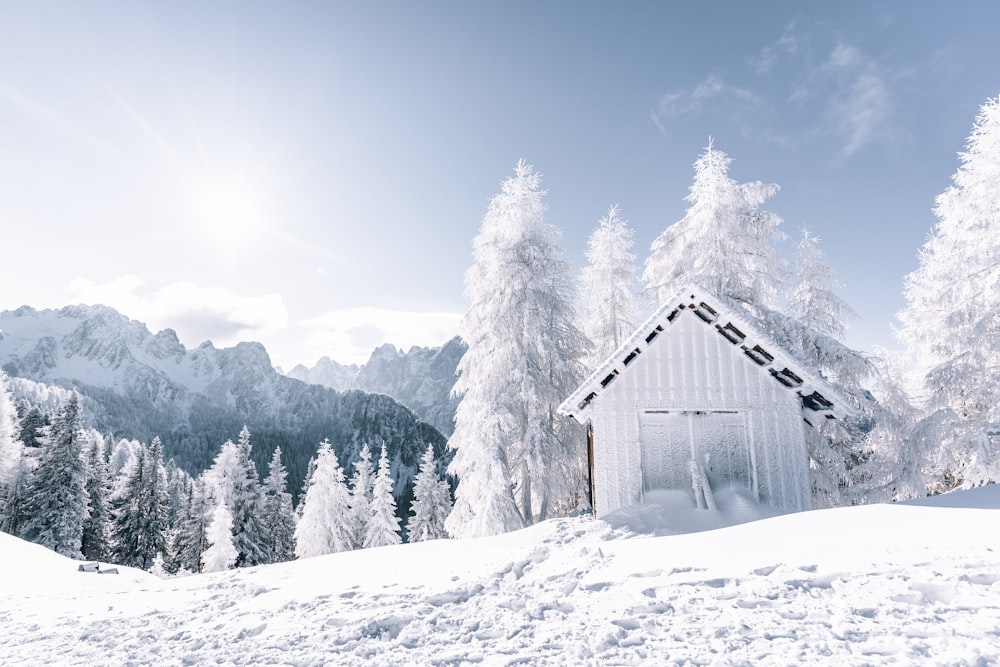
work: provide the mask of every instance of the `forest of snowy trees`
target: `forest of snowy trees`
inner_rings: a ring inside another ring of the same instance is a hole
[[[69,556],[114,562],[166,573],[212,571],[365,548],[446,537],[473,537],[513,530],[551,517],[588,510],[584,437],[580,427],[556,411],[559,405],[632,331],[644,315],[689,283],[718,297],[823,376],[854,404],[858,416],[807,430],[814,507],[901,500],[1000,480],[1000,248],[1000,97],[982,106],[951,184],[936,200],[937,225],[919,255],[920,267],[904,279],[907,307],[900,313],[902,352],[860,353],[842,342],[853,309],[837,295],[838,281],[814,234],[803,228],[790,267],[779,252],[782,219],[763,207],[779,186],[760,182],[738,183],[729,176],[731,159],[711,141],[696,161],[684,216],[661,232],[641,266],[633,252],[633,234],[617,206],[610,207],[590,237],[579,284],[558,243],[561,232],[546,221],[546,193],[534,168],[521,160],[491,200],[473,244],[473,262],[464,279],[470,305],[459,332],[466,346],[453,391],[459,401],[449,447],[453,454],[446,479],[429,445],[413,484],[413,503],[405,518],[397,511],[387,447],[363,446],[347,473],[336,444],[324,439],[311,461],[295,508],[279,448],[274,450],[265,475],[256,469],[248,428],[222,445],[211,464],[195,478],[163,457],[161,442],[114,441],[82,426],[81,403],[75,393],[56,411],[13,400],[0,373],[0,528]]]
[[[364,448],[349,486],[328,440],[320,444],[297,507],[293,507],[280,447],[275,449],[262,480],[251,456],[251,435],[245,426],[235,442],[225,441],[210,467],[195,478],[164,457],[158,437],[147,444],[132,440],[114,440],[84,427],[79,396],[74,392],[54,415],[25,404],[17,406],[4,386],[6,378],[0,375],[0,529],[71,557],[126,565],[165,574],[204,572],[285,561],[298,557],[401,543],[403,534],[393,495],[386,447],[380,447],[377,470],[371,471],[369,447]],[[444,538],[443,519],[451,508],[450,486],[440,477],[433,446],[428,446],[414,484],[415,498],[411,508],[409,541]]]

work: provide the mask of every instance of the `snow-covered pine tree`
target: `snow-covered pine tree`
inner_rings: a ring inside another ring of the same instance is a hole
[[[448,483],[440,479],[437,470],[437,463],[432,445],[428,445],[413,484],[414,499],[411,508],[411,517],[407,525],[407,542],[417,542],[448,537],[444,522],[451,511],[452,505]]]
[[[382,445],[377,472],[374,479],[368,524],[366,530],[363,548],[370,548],[393,545],[401,543],[399,519],[396,515],[396,505],[393,495],[393,483],[385,444]]]
[[[109,559],[115,563],[150,570],[156,561],[167,553],[169,530],[169,511],[167,481],[162,459],[162,444],[156,436],[148,447],[140,448],[138,458],[128,471],[111,502],[112,514]]]
[[[195,480],[191,486],[187,503],[187,513],[182,517],[173,537],[169,556],[166,561],[166,570],[172,573],[183,570],[193,573],[201,572],[201,556],[209,547],[207,532],[215,509],[210,493],[210,485],[202,475]]]
[[[352,532],[353,548],[363,548],[371,512],[371,505],[373,494],[373,483],[370,447],[366,442],[359,453],[358,459],[354,462],[354,472],[352,476],[349,511],[349,522]]]
[[[88,514],[88,502],[86,490],[86,467],[82,454],[82,418],[79,395],[74,391],[44,432],[41,457],[37,467],[30,475],[24,506],[24,520],[20,527],[21,536],[71,558],[80,558],[83,524]]]
[[[295,519],[291,495],[286,491],[287,473],[281,461],[281,448],[276,447],[269,465],[269,471],[263,485],[263,521],[267,527],[266,534],[269,540],[266,550],[270,562],[284,562],[295,558]]]
[[[7,389],[7,377],[0,369],[0,530],[16,534],[21,512],[20,508],[24,495],[28,469],[23,446],[20,439],[20,428],[14,403]]]
[[[168,489],[169,523],[172,531],[180,524],[187,512],[187,504],[193,482],[191,475],[176,465],[172,458],[164,464]]]
[[[109,496],[110,492],[110,482],[103,449],[104,441],[102,437],[91,437],[86,450],[87,478],[85,487],[88,495],[89,509],[88,517],[84,522],[81,549],[83,557],[88,560],[101,561],[107,559],[110,516]]]
[[[48,415],[36,406],[30,406],[20,419],[20,428],[19,439],[25,448],[25,454],[37,461],[40,457],[44,441],[45,429],[50,426],[51,421]]]
[[[731,304],[739,306],[756,315],[761,307],[771,307],[775,296],[783,290],[783,267],[775,245],[784,235],[777,229],[782,219],[760,207],[779,189],[776,185],[757,182],[739,184],[728,177],[731,160],[724,152],[715,149],[711,137],[708,146],[694,164],[695,176],[686,199],[691,204],[682,219],[668,228],[655,239],[644,268],[645,294],[654,309],[673,296],[686,284],[693,283]]]
[[[581,327],[593,346],[587,358],[587,367],[592,369],[605,360],[633,331],[639,324],[639,312],[636,295],[637,277],[636,257],[631,251],[633,243],[633,232],[619,215],[617,206],[612,206],[589,238],[586,253],[588,264],[582,272],[582,299],[584,312]]]
[[[296,546],[295,553],[298,558],[304,558],[349,550],[353,547],[352,532],[349,523],[349,494],[343,470],[328,440],[324,440],[320,445],[316,458],[316,464],[304,497],[302,515],[295,529]]]
[[[20,430],[14,403],[7,388],[7,375],[0,369],[0,498],[2,498],[5,489],[13,484],[15,473],[19,468],[23,452],[23,445],[20,440],[19,434]]]
[[[259,479],[255,465],[250,456],[251,447],[249,429],[244,425],[239,435],[237,446],[237,455],[233,461],[235,466],[229,474],[231,492],[229,509],[232,517],[233,537],[233,544],[237,552],[236,567],[252,566],[273,561],[266,552],[266,545],[270,543],[271,539],[267,532],[268,525],[262,519],[262,497]]]
[[[788,304],[788,313],[804,325],[821,334],[842,340],[846,332],[845,320],[856,317],[855,313],[845,301],[838,296],[835,290],[840,286],[832,269],[818,245],[820,238],[810,233],[807,228],[802,228],[802,237],[796,245],[793,282]]]
[[[540,176],[522,160],[490,203],[473,245],[474,262],[466,274],[466,293],[472,303],[461,325],[461,336],[469,346],[458,367],[459,376],[453,392],[461,397],[449,446],[456,453],[448,470],[459,479],[454,508],[446,523],[449,533],[459,538],[501,533],[569,510],[585,501],[585,449],[581,432],[557,412],[558,405],[575,387],[584,372],[581,360],[589,344],[574,324],[574,287],[556,242],[559,230],[545,221],[544,191],[540,189]]]
[[[217,501],[206,535],[209,546],[201,556],[201,571],[205,573],[223,571],[234,567],[238,554],[233,542],[233,519],[226,503]]]
[[[846,331],[845,320],[855,316],[853,310],[835,293],[839,285],[834,271],[818,246],[820,239],[804,228],[794,256],[794,269],[788,297],[787,316],[771,311],[765,321],[767,328],[801,359],[822,372],[824,376],[851,396],[855,406],[870,402],[861,382],[873,369],[866,358],[840,342]],[[868,473],[872,468],[863,464],[872,462],[873,454],[864,443],[861,421],[868,422],[869,414],[863,420],[855,419],[815,424],[815,429],[807,429],[814,506],[818,508],[839,506],[864,500],[872,484]]]
[[[873,426],[865,435],[865,442],[872,453],[871,459],[866,464],[868,470],[864,471],[872,483],[871,501],[892,502],[927,496],[927,488],[923,473],[927,458],[926,447],[913,433],[918,419],[918,412],[907,392],[897,355],[883,349],[877,349],[872,361],[876,369],[871,390],[877,400],[871,410]]]
[[[312,478],[316,468],[317,457],[313,456],[309,460],[306,467],[306,472],[303,479],[303,482],[295,508],[296,519],[297,521],[301,519],[307,492],[311,484]]]
[[[1000,428],[1000,237],[1000,96],[987,100],[980,109],[951,184],[937,199],[934,211],[937,221],[932,234],[921,250],[919,267],[905,278],[906,307],[898,316],[903,325],[899,335],[921,367],[926,416],[918,426],[918,431],[944,438],[931,454],[935,490],[947,490],[954,486],[973,486],[1000,481],[1000,457],[993,451]]]

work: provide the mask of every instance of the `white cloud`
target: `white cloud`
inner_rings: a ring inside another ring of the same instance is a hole
[[[762,48],[757,55],[747,58],[747,62],[756,73],[762,75],[771,73],[774,69],[786,59],[797,54],[803,37],[798,33],[796,22],[792,21],[786,28],[782,35],[773,43]]]
[[[154,332],[164,328],[173,328],[186,347],[196,346],[207,339],[219,347],[230,346],[240,341],[249,340],[264,341],[287,326],[288,314],[280,295],[244,296],[221,287],[202,287],[190,282],[176,282],[157,289],[147,289],[143,280],[133,275],[126,275],[104,283],[96,283],[83,279],[73,281],[70,287],[78,301],[90,304],[101,304],[113,307],[129,317],[143,322]]]
[[[651,114],[652,119],[662,132],[667,132],[666,124],[670,119],[697,113],[712,105],[718,108],[725,107],[732,111],[732,102],[739,102],[746,106],[757,106],[761,101],[753,92],[745,88],[728,84],[716,74],[711,74],[691,90],[673,91],[663,94],[659,99],[656,107]],[[721,104],[720,100],[726,100],[726,105]]]
[[[824,68],[829,74],[834,85],[827,103],[827,117],[844,143],[842,150],[843,155],[848,157],[856,153],[867,145],[882,138],[891,131],[892,96],[885,76],[874,59],[869,58],[858,49],[845,43],[839,43],[834,46]]]
[[[441,345],[457,334],[462,313],[404,311],[371,307],[335,310],[302,322],[304,341],[296,356],[302,356],[308,350],[312,355],[306,363],[310,365],[323,356],[327,356],[341,363],[364,363],[374,348],[388,342],[403,350],[416,346],[434,347]]]

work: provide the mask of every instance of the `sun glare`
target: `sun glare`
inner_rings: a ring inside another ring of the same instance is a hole
[[[244,242],[253,241],[259,234],[263,226],[264,216],[264,207],[260,197],[249,188],[238,184],[214,184],[210,187],[203,187],[197,198],[195,217],[200,232],[204,233],[220,241],[233,242]]]

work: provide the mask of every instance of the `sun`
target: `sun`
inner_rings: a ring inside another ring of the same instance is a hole
[[[235,243],[244,243],[256,240],[263,230],[266,206],[260,193],[247,184],[236,181],[210,182],[201,184],[194,199],[194,220],[200,232],[220,242]]]

